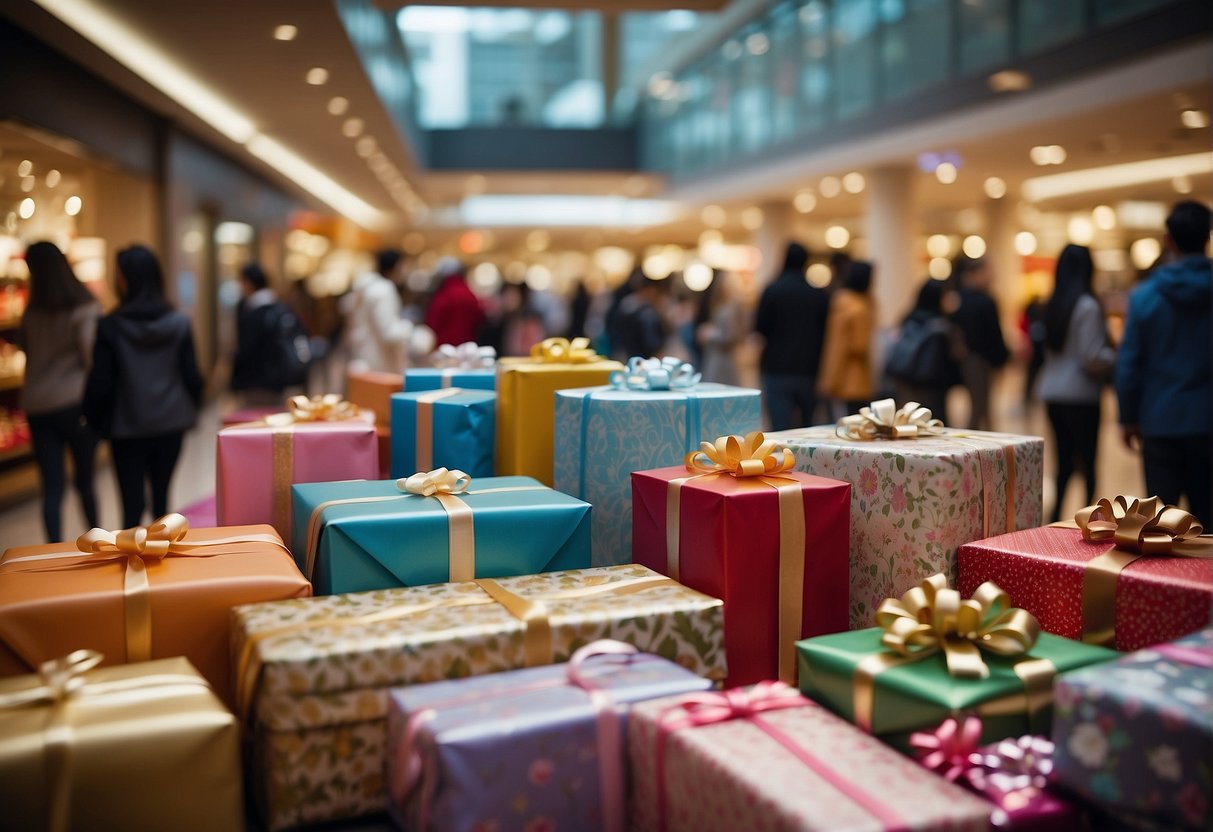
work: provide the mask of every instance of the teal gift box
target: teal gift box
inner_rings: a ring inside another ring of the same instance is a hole
[[[295,523],[292,550],[301,569],[311,577],[315,594],[324,595],[586,568],[590,565],[590,505],[525,477],[465,478],[455,484],[458,473],[441,470],[409,477],[407,483],[438,483],[438,488],[464,488],[451,493],[438,490],[428,496],[403,491],[406,481],[355,481],[303,484],[292,487]]]
[[[632,562],[632,513],[631,472],[680,465],[688,452],[698,450],[701,441],[713,441],[721,435],[749,433],[760,429],[760,394],[757,390],[704,382],[681,390],[632,390],[606,386],[556,391],[554,439],[554,487],[594,504],[593,561],[595,565],[618,565]]]
[[[404,371],[404,390],[408,392],[422,392],[450,388],[458,388],[488,391],[496,391],[496,369],[470,369],[451,367],[449,368],[411,368]]]
[[[460,470],[475,478],[493,476],[494,469],[496,393],[447,387],[442,390],[398,393],[391,396],[391,477],[407,477],[418,471],[428,471],[438,467]]]

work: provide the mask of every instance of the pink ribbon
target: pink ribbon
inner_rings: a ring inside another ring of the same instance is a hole
[[[982,721],[975,717],[966,717],[963,722],[953,718],[946,719],[934,732],[915,732],[909,741],[911,747],[919,756],[919,762],[925,767],[939,774],[951,782],[967,778],[973,766],[972,757],[977,754],[982,733]]]
[[[656,754],[659,832],[665,832],[668,827],[668,797],[665,779],[665,759],[667,738],[675,731],[743,718],[763,731],[829,784],[881,822],[888,832],[908,832],[908,825],[872,794],[842,777],[826,763],[815,757],[786,733],[762,718],[763,712],[800,707],[818,707],[783,682],[765,681],[748,689],[740,688],[722,692],[691,694],[658,715]]]
[[[1173,661],[1200,667],[1213,669],[1213,651],[1174,644],[1159,644],[1150,649]]]

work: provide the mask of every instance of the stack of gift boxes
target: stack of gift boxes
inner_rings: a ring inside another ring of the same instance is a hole
[[[237,829],[250,804],[261,827],[278,830],[384,813],[405,830],[1080,829],[1085,824],[1210,829],[1213,783],[1213,543],[1189,514],[1149,499],[1107,498],[1064,524],[1041,528],[1042,440],[945,428],[923,408],[880,401],[835,426],[761,435],[758,391],[701,382],[693,367],[673,359],[602,360],[581,340],[548,339],[527,359],[501,359],[474,344],[443,350],[439,365],[397,378],[351,377],[351,397],[293,398],[286,410],[223,428],[217,437],[219,529],[193,529],[177,514],[132,531],[93,531],[72,543],[10,549],[0,559],[0,778],[5,829]]]

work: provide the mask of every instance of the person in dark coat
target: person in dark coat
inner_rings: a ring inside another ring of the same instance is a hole
[[[943,282],[929,278],[921,286],[914,307],[902,321],[897,339],[890,348],[888,372],[893,381],[897,403],[902,405],[914,400],[932,411],[933,416],[948,424],[947,395],[951,387],[961,383],[961,374],[956,355],[964,349],[958,345],[958,334],[942,309],[946,288]]]
[[[966,350],[962,363],[962,373],[970,398],[969,428],[980,430],[991,430],[990,403],[990,391],[995,372],[1006,364],[1009,354],[1002,332],[997,305],[988,290],[990,282],[989,266],[984,259],[961,256],[954,261],[952,279],[957,291],[958,305],[951,317],[963,335]]]

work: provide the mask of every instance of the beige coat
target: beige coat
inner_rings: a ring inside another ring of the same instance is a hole
[[[821,390],[830,397],[847,402],[870,401],[874,392],[871,361],[871,346],[874,328],[874,312],[870,298],[847,289],[840,289],[833,296],[828,317],[819,383]]]

